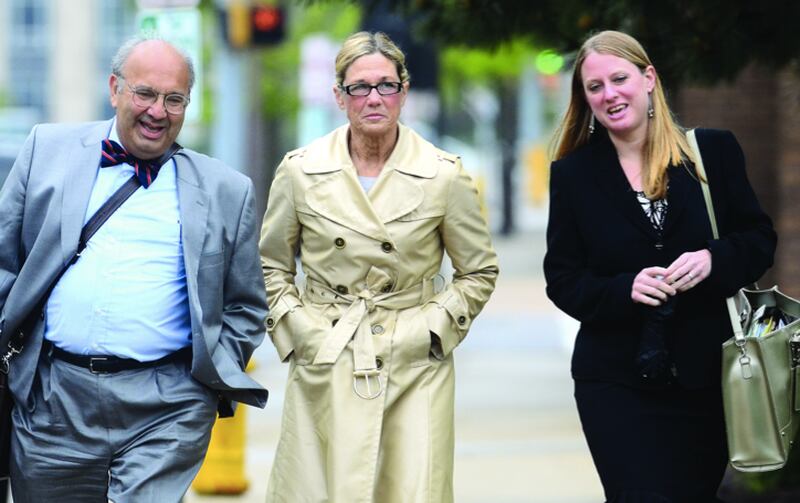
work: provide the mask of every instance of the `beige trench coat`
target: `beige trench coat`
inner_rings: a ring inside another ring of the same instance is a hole
[[[474,186],[457,157],[438,149],[401,124],[398,142],[373,188],[366,194],[359,182],[347,149],[347,125],[305,147],[288,153],[276,172],[264,220],[260,246],[270,312],[266,326],[281,359],[290,361],[281,435],[270,480],[267,502],[405,503],[412,502],[452,502],[454,369],[451,352],[462,340],[493,289],[499,269]],[[450,256],[455,273],[446,288],[439,272],[444,251]],[[295,283],[295,259],[298,248],[306,281],[302,292]]]

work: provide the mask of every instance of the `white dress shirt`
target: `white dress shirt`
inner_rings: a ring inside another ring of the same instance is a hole
[[[112,355],[144,361],[155,360],[190,344],[191,329],[183,254],[175,161],[171,160],[162,166],[156,179],[147,189],[140,187],[103,225],[89,241],[79,260],[66,271],[53,290],[46,305],[45,338],[61,349],[77,354]],[[129,163],[98,169],[85,217],[84,224],[108,198],[135,173]],[[114,121],[108,138],[119,143]]]

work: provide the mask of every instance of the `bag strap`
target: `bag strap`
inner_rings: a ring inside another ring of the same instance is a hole
[[[77,249],[69,260],[65,263],[49,285],[41,299],[36,303],[32,312],[34,313],[42,309],[46,300],[55,286],[71,265],[77,262],[87,245],[88,241],[107,220],[141,185],[137,176],[133,175],[99,208],[82,229]],[[8,350],[0,359],[0,371],[7,373],[10,357],[22,351],[25,342],[30,332],[30,314],[20,329],[15,331],[9,338],[7,346]]]
[[[32,311],[33,314],[44,308],[44,304],[55,286],[71,265],[77,262],[91,238],[111,216],[141,185],[137,176],[133,175],[103,203],[82,228],[77,248],[72,257],[63,265],[61,269],[51,282],[45,292]],[[11,335],[7,344],[8,351],[0,357],[0,371],[7,373],[10,358],[15,354],[21,352],[28,335],[31,331],[29,326],[31,317],[29,314],[23,323],[23,327]],[[174,143],[157,161],[162,165],[182,148],[178,143]]]
[[[46,291],[41,302],[48,298],[52,290],[68,268],[78,260],[91,238],[110,217],[142,184],[135,174],[110,196],[92,216],[82,229],[76,251],[72,257],[64,266],[57,276],[54,279]],[[162,165],[169,161],[182,147],[175,141],[168,150],[156,161],[158,165]]]
[[[701,153],[696,139],[695,128],[686,132],[686,136],[690,147],[695,157],[695,166],[698,173],[711,226],[714,239],[719,239],[719,234],[707,175],[704,166]],[[745,343],[744,333],[740,318],[737,311],[733,297],[727,297],[726,303],[729,316],[735,339],[737,346],[742,347]]]
[[[70,262],[74,263],[86,247],[89,240],[120,206],[141,186],[138,176],[133,175],[99,208],[84,226],[81,232],[77,249],[75,254]],[[68,266],[68,264],[62,271],[53,283],[53,286],[59,279]]]

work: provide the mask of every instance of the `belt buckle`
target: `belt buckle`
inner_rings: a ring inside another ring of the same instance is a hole
[[[88,367],[91,373],[96,374],[103,374],[110,372],[107,370],[97,370],[93,367],[95,362],[102,362],[110,360],[106,357],[91,357],[89,360],[89,365]]]
[[[376,398],[382,394],[383,390],[383,382],[380,376],[380,371],[377,369],[369,369],[365,370],[354,370],[353,385],[354,392],[360,397],[364,399],[371,400]],[[359,378],[364,378],[364,386],[366,389],[366,394],[362,393],[359,388]],[[371,379],[377,380],[378,388],[373,394],[371,383],[370,385]]]

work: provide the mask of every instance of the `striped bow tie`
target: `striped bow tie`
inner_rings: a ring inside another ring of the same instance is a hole
[[[137,177],[144,188],[148,188],[156,178],[162,164],[159,159],[149,160],[141,160],[126,151],[123,147],[113,140],[106,138],[102,143],[101,167],[109,167],[124,163],[130,164],[134,169]]]

